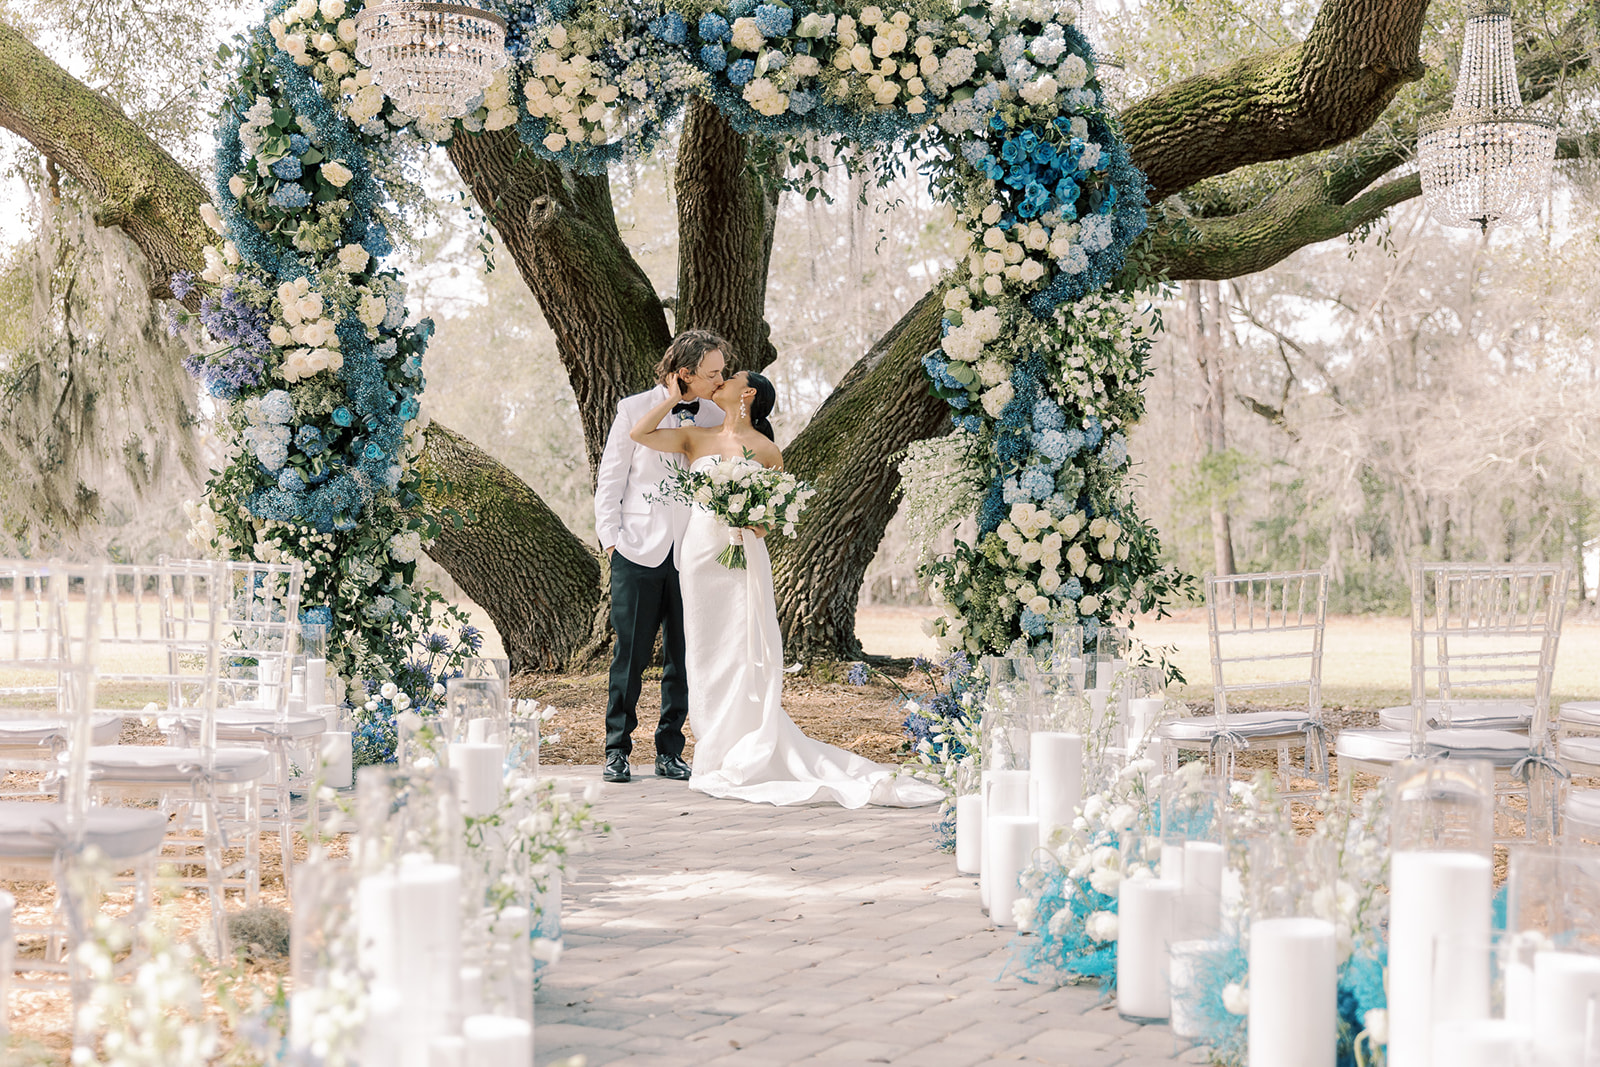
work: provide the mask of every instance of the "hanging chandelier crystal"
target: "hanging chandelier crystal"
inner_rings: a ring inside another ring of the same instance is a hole
[[[402,112],[418,118],[455,118],[464,115],[508,59],[505,49],[505,22],[499,16],[471,4],[392,0],[367,7],[357,18],[356,59],[372,69],[373,80]]]
[[[1451,111],[1424,119],[1419,126],[1418,157],[1423,191],[1430,211],[1444,225],[1487,228],[1491,222],[1520,220],[1536,213],[1547,197],[1556,147],[1557,125],[1553,108],[1522,104],[1516,73],[1509,10],[1496,0],[1487,0],[1470,15],[1465,30],[1459,76]]]

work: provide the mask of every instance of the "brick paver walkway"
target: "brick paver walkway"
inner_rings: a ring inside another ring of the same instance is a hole
[[[566,951],[537,994],[537,1064],[583,1052],[591,1065],[915,1064],[924,1067],[961,1067],[992,1062],[1134,1067],[1200,1059],[1199,1049],[1183,1054],[1167,1027],[1125,1023],[1094,988],[1047,989],[1000,976],[1008,956],[1009,932],[991,927],[978,907],[976,881],[955,872],[953,859],[931,848],[931,809],[775,808],[707,797],[647,774],[627,785],[607,785],[597,811],[615,832],[578,861],[563,898]],[[599,769],[574,768],[571,776],[593,780]]]

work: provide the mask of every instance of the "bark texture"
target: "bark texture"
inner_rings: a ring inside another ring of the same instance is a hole
[[[585,657],[606,634],[601,592],[602,565],[598,554],[583,544],[519,477],[459,434],[435,423],[428,430],[424,461],[430,477],[426,505],[443,524],[443,532],[428,553],[448,571],[466,594],[489,614],[502,639],[514,672],[557,670]],[[442,513],[449,509],[472,511],[472,523],[457,529]]]
[[[731,367],[760,371],[777,358],[764,313],[768,274],[780,190],[774,153],[756,150],[748,138],[736,132],[713,104],[697,99],[688,107],[674,177],[679,228],[679,274],[675,321],[676,329],[705,328],[729,340],[734,352],[726,353]]]
[[[453,137],[448,154],[488,217],[556,335],[558,352],[575,393],[591,471],[595,473],[619,399],[651,386],[654,366],[671,340],[662,303],[650,281],[622,241],[615,218],[608,177],[570,174],[526,151],[512,129]]]
[[[27,140],[51,162],[84,186],[97,205],[96,218],[101,225],[117,226],[127,233],[150,263],[153,298],[172,298],[169,280],[177,270],[197,270],[204,264],[200,249],[212,236],[197,212],[200,204],[210,200],[203,186],[110,101],[68,74],[12,27],[0,21],[0,125]],[[198,308],[199,294],[190,295],[190,308]]]
[[[845,376],[785,454],[786,467],[818,489],[795,539],[770,541],[781,626],[787,656],[804,660],[851,658],[861,655],[853,621],[864,574],[896,509],[899,480],[897,454],[912,442],[949,431],[949,405],[930,393],[920,358],[936,344],[942,311],[939,288],[924,296]]]

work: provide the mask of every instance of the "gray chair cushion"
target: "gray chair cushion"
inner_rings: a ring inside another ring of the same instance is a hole
[[[66,817],[64,805],[54,803],[13,801],[0,803],[0,860],[49,860],[66,842]],[[168,820],[161,812],[132,808],[98,807],[87,811],[85,844],[96,847],[111,860],[128,860],[160,850]]]
[[[1526,729],[1531,722],[1534,708],[1531,702],[1507,700],[1469,699],[1450,701],[1450,728],[1483,729]],[[1412,725],[1412,706],[1404,705],[1379,710],[1380,725],[1385,729],[1409,731]],[[1443,701],[1429,700],[1424,704],[1428,727],[1442,728]]]
[[[1462,759],[1487,759],[1499,766],[1509,766],[1527,755],[1529,750],[1529,737],[1507,731],[1468,729],[1428,730],[1426,737],[1426,754],[1431,757],[1444,755]],[[1344,758],[1375,762],[1395,762],[1409,758],[1411,751],[1411,734],[1407,730],[1343,730],[1338,736],[1335,747],[1336,755]]]
[[[93,747],[88,754],[91,773],[97,783],[128,783],[158,785],[187,785],[196,778],[202,755],[200,749],[167,746],[114,745]],[[241,784],[260,779],[270,773],[271,757],[266,750],[255,748],[218,748],[215,752],[215,781],[224,784]]]
[[[1226,721],[1226,730],[1244,737],[1278,737],[1299,733],[1311,720],[1308,714],[1294,711],[1267,711],[1260,712],[1229,714]],[[1180,718],[1165,722],[1157,729],[1157,736],[1165,739],[1187,741],[1208,741],[1222,729],[1215,715]]]
[[[0,719],[0,747],[48,747],[66,743],[67,725],[58,718]],[[107,745],[115,744],[122,731],[122,718],[115,714],[97,712],[92,716],[91,729],[92,744]]]
[[[1563,813],[1566,819],[1582,823],[1587,826],[1600,828],[1600,789],[1575,789],[1570,792],[1563,808]]]
[[[1559,719],[1565,723],[1593,727],[1600,727],[1600,701],[1577,701],[1560,704]]]
[[[218,709],[216,715],[218,741],[259,742],[280,729],[275,710],[237,706]],[[289,713],[281,729],[292,739],[304,738],[318,735],[326,730],[326,715],[298,711]],[[197,723],[199,719],[186,717],[186,723]]]
[[[1600,737],[1582,736],[1565,738],[1559,742],[1558,753],[1562,759],[1577,763],[1600,766]]]

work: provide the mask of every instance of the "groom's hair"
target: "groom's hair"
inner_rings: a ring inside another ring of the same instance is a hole
[[[663,382],[680,371],[696,372],[704,357],[713,350],[720,350],[730,366],[734,360],[730,346],[724,339],[709,331],[700,329],[689,329],[678,334],[672,341],[657,367],[657,378]]]

